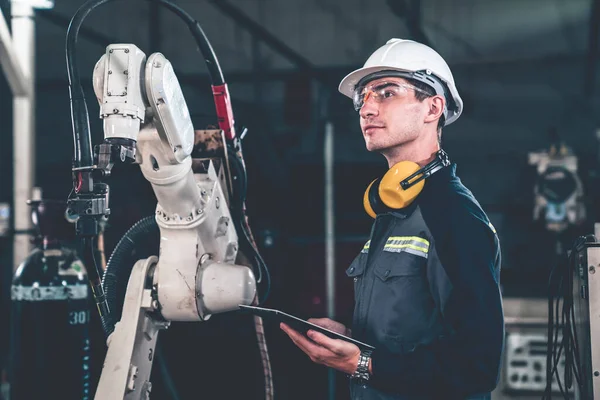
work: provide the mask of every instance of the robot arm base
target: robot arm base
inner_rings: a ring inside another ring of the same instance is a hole
[[[151,390],[150,375],[158,333],[161,329],[165,329],[170,325],[154,314],[157,304],[152,295],[152,288],[146,288],[147,277],[157,262],[156,256],[143,260],[139,260],[134,266],[128,283],[121,320],[116,324],[115,330],[108,339],[108,349],[95,398],[95,400],[110,400],[119,399],[136,400],[147,399]]]

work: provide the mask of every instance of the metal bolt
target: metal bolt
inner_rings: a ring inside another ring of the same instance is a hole
[[[197,214],[202,214],[203,213],[203,209],[198,209],[196,210]]]
[[[151,349],[149,349],[149,355],[148,357],[149,361],[152,361],[153,355],[153,350]]]
[[[124,96],[127,95],[127,92],[122,92],[123,97]]]
[[[595,274],[595,268],[594,266],[590,266],[589,269],[589,273],[591,274]]]
[[[188,221],[192,221],[193,217],[192,219],[192,216],[189,216],[185,219]]]
[[[218,197],[216,197],[215,202],[216,208],[219,209],[220,205],[220,198]]]
[[[594,376],[596,377],[600,376],[600,372],[598,371],[594,371]]]
[[[110,96],[111,96],[111,92],[106,93]]]
[[[204,189],[201,190],[201,195],[204,196],[208,195],[207,194],[206,190]]]
[[[126,70],[122,73],[124,73],[124,75],[128,75],[128,70]]]
[[[108,73],[109,75],[112,74],[112,70],[109,70]]]
[[[125,49],[124,51],[125,53],[129,53],[129,49]]]
[[[113,113],[115,113],[115,114],[119,112],[119,110],[117,109],[113,109]]]
[[[113,53],[113,49],[111,49],[110,48],[109,53]]]

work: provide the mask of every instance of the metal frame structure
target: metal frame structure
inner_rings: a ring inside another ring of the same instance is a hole
[[[14,221],[13,270],[17,266],[19,261],[25,258],[32,248],[28,236],[19,234],[31,230],[31,223],[29,213],[29,208],[26,202],[32,195],[35,171],[35,64],[35,29],[34,12],[35,8],[49,8],[53,6],[53,1],[33,0],[11,0],[11,16],[12,35],[3,15],[0,15],[0,63],[7,79],[13,95],[13,176],[14,184],[13,199]]]
[[[583,393],[575,391],[575,400],[600,400],[600,345],[597,340],[600,336],[600,276],[595,275],[600,268],[600,244],[598,240],[600,233],[600,223],[596,223],[594,228],[595,234],[595,241],[586,243],[579,249],[576,255],[577,263],[573,272],[573,309],[576,331],[576,340],[579,359],[579,370]]]

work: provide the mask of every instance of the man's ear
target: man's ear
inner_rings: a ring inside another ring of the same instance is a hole
[[[429,104],[429,111],[425,118],[425,122],[431,122],[436,121],[443,116],[443,112],[445,105],[445,99],[441,95],[437,95],[431,97],[427,99]]]

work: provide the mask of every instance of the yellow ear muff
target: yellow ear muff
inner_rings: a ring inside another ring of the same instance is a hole
[[[440,149],[436,154],[435,159],[423,167],[412,161],[402,161],[392,166],[384,176],[380,179],[376,179],[370,184],[365,192],[363,199],[363,203],[365,210],[371,217],[376,218],[377,214],[395,210],[402,209],[408,206],[415,200],[422,190],[426,179],[439,170],[450,165],[450,161],[445,151]]]
[[[417,172],[421,169],[418,164],[410,161],[403,161],[392,166],[384,176],[380,180],[379,178],[370,183],[363,196],[363,205],[365,210],[372,218],[376,218],[377,214],[390,209],[401,209],[406,207],[411,204],[423,189],[425,180],[423,179],[418,182],[414,183],[414,181],[422,177],[423,174],[419,173],[406,182],[410,186],[403,190],[401,183],[409,177]]]
[[[378,191],[381,201],[387,206],[394,209],[399,209],[404,208],[411,204],[416,198],[423,188],[425,183],[424,179],[404,190],[401,186],[401,182],[405,179],[421,169],[417,163],[409,161],[401,161],[393,166],[384,176],[381,180]],[[413,181],[421,177],[421,173],[412,178],[409,184]]]
[[[376,218],[376,214],[373,209],[373,208],[369,199],[369,193],[373,184],[378,180],[376,179],[370,183],[364,194],[363,199],[363,204],[364,208],[368,215],[372,217],[372,218]]]

